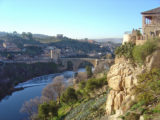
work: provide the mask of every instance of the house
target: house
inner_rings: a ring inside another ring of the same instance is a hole
[[[61,50],[53,46],[49,46],[45,49],[44,50],[44,54],[42,54],[43,58],[48,59],[46,58],[51,59],[52,59],[56,61],[57,60],[58,60],[61,54]]]
[[[139,30],[134,30],[133,28],[132,32],[125,32],[124,36],[123,37],[123,45],[126,42],[132,42],[136,44],[136,45],[140,45],[143,44],[149,39],[156,37],[160,37],[160,7],[147,11],[141,13],[142,15],[142,34],[139,28]]]
[[[3,46],[5,49],[6,50],[12,52],[20,52],[21,51],[14,43],[8,42],[3,42]]]
[[[143,33],[147,38],[148,40],[148,38],[157,36],[160,37],[160,7],[147,11],[141,13],[143,17],[142,24],[142,29]]]

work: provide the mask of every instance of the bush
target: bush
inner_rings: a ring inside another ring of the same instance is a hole
[[[142,45],[136,46],[134,47],[133,51],[132,55],[133,53],[133,56],[134,60],[138,63],[144,63],[146,57],[152,53],[157,49],[157,42],[152,40],[153,41],[148,41]]]
[[[107,82],[106,77],[104,77],[102,78],[97,79],[93,78],[88,80],[86,84],[86,87],[85,87],[87,91],[91,92],[92,91],[96,89],[100,89],[101,88],[105,85],[107,85]]]
[[[89,79],[87,82],[86,86],[86,90],[90,92],[97,88],[97,84],[96,79],[92,78],[93,79]]]
[[[84,81],[82,81],[78,84],[79,88],[80,89],[84,89],[86,85],[86,82]]]
[[[138,81],[139,82],[137,86],[136,85],[136,89],[135,91],[137,95],[137,100],[140,101],[144,101],[146,105],[147,104],[151,104],[156,102],[160,100],[160,96],[159,98],[160,92],[160,69],[152,69],[150,72],[141,74],[140,76],[139,74]]]
[[[139,120],[140,116],[140,114],[132,113],[128,113],[128,115],[124,117],[124,120]]]
[[[145,43],[143,45],[135,46],[135,44],[131,42],[127,43],[126,42],[123,46],[122,44],[121,46],[116,48],[115,53],[118,57],[119,57],[123,56],[128,59],[133,60],[137,63],[143,64],[147,56],[153,53],[158,47],[158,39],[152,39],[154,40],[149,40]]]
[[[115,53],[118,57],[119,57],[123,56],[128,59],[132,59],[133,58],[132,51],[135,45],[134,43],[130,42],[128,43],[126,43],[116,48]]]
[[[63,103],[71,105],[77,101],[77,97],[75,89],[71,88],[70,86],[69,89],[68,87],[62,95],[61,98],[60,98]]]
[[[87,77],[89,78],[93,75],[92,71],[92,67],[90,66],[86,66]]]
[[[58,107],[55,101],[51,101],[50,103],[44,103],[39,105],[38,112],[38,117],[43,120],[48,120],[52,118],[57,116],[58,108]]]

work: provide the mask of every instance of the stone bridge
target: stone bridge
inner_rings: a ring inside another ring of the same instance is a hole
[[[72,62],[73,66],[73,70],[76,71],[77,71],[80,66],[81,63],[87,62],[93,65],[95,69],[97,65],[102,62],[105,63],[107,63],[109,67],[110,66],[113,64],[114,60],[112,59],[104,59],[88,58],[60,58],[59,61],[61,61],[61,62],[64,67],[61,69],[65,69],[67,68],[67,64],[70,60]],[[5,63],[3,65],[6,63],[22,63],[31,64],[40,62],[44,63],[49,62],[53,62],[53,60],[49,59],[36,59],[34,60],[24,60],[14,61],[16,60],[12,61],[7,60],[5,61],[0,61],[0,65],[1,63]],[[56,62],[55,60],[54,62]]]
[[[112,59],[102,59],[88,58],[60,58],[59,60],[61,61],[63,66],[66,68],[67,66],[67,64],[70,60],[72,62],[73,66],[73,70],[76,71],[77,71],[81,63],[87,62],[91,63],[94,67],[95,69],[97,65],[102,62],[105,62],[109,65],[107,66],[111,66],[111,64],[115,61]]]

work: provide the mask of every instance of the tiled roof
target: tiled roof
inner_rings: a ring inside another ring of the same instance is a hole
[[[143,12],[140,14],[155,14],[160,13],[160,7],[157,8]]]

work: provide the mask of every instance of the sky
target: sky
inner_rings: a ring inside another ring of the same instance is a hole
[[[23,32],[29,32],[50,35],[54,36],[57,34],[63,34],[68,37],[80,39],[81,38],[117,38],[122,37],[124,32],[130,31],[134,28],[141,28],[142,24],[142,17],[140,13],[144,11],[152,9],[160,6],[160,0],[0,0],[0,31],[12,32],[16,31],[20,33]]]

